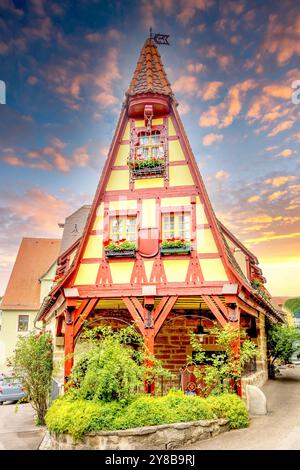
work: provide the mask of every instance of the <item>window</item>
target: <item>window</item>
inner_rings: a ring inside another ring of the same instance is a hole
[[[143,160],[147,160],[151,158],[163,158],[164,154],[163,146],[161,142],[161,136],[160,131],[154,131],[153,133],[149,134],[145,132],[141,132],[139,135],[139,143],[136,149],[136,156]]]
[[[191,233],[190,224],[190,213],[175,212],[171,212],[167,214],[163,214],[162,221],[162,236],[163,240],[175,238],[183,239],[190,242]]]
[[[136,216],[117,216],[110,219],[110,240],[116,241],[125,239],[129,241],[136,241]]]
[[[19,315],[18,318],[18,331],[28,331],[29,321],[29,315]]]

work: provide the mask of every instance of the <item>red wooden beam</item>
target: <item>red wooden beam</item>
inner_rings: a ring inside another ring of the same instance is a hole
[[[172,309],[177,300],[178,296],[171,296],[166,303],[157,321],[155,322],[154,327],[154,332],[155,336],[157,335],[161,327],[168,315]]]
[[[225,317],[227,320],[228,318],[228,314],[227,307],[222,303],[221,299],[217,296],[212,296],[212,298],[215,303],[219,308]]]
[[[87,305],[90,299],[83,299],[81,303],[77,310],[75,312],[74,319],[74,323],[76,323],[79,317],[82,313]]]
[[[73,366],[74,360],[74,325],[73,323],[74,313],[73,309],[70,308],[65,310],[65,333],[64,356],[65,359],[64,364],[64,379],[65,387],[71,372]]]
[[[74,327],[74,337],[76,337],[78,333],[81,328],[83,323],[94,308],[97,303],[99,299],[97,298],[93,298],[95,299],[90,299],[83,312],[78,318],[75,326]]]
[[[131,301],[132,301],[134,305],[142,320],[143,322],[144,320],[144,308],[143,306],[136,297],[131,297]]]
[[[155,308],[154,317],[154,322],[156,321],[164,307],[169,298],[168,296],[164,296],[160,301],[156,309]]]
[[[123,297],[122,299],[128,310],[132,316],[133,319],[137,325],[142,335],[144,336],[144,326],[143,321],[139,313],[136,309],[134,305],[132,303],[129,297]]]
[[[223,328],[227,323],[227,322],[217,307],[213,302],[209,296],[203,295],[202,296],[203,300],[205,301],[207,305],[215,316]]]

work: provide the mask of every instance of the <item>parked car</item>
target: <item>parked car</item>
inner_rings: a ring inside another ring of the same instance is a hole
[[[9,376],[2,374],[2,378],[0,378],[0,406],[6,401],[18,401],[25,397],[26,393],[24,391],[20,378]]]

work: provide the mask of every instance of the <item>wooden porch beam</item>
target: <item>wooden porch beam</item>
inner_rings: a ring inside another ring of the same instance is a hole
[[[205,302],[217,319],[223,328],[227,323],[227,321],[223,316],[216,305],[214,303],[210,297],[211,296],[202,295],[202,297]]]
[[[127,308],[131,315],[133,319],[136,323],[139,329],[143,336],[144,336],[144,325],[143,320],[140,315],[138,311],[133,303],[129,297],[123,297],[122,299]]]
[[[157,335],[162,325],[170,312],[175,304],[177,300],[178,296],[171,296],[166,303],[159,317],[155,323],[154,326],[154,336],[158,336]]]
[[[89,301],[89,299],[83,299],[80,305],[76,311],[75,310],[74,321],[75,324],[79,317],[82,313],[87,305]]]
[[[76,337],[78,333],[81,328],[83,323],[94,308],[97,303],[99,299],[98,298],[94,298],[89,300],[83,312],[77,318],[76,323],[74,326],[74,338]]]
[[[217,296],[212,296],[213,301],[214,301],[217,306],[221,311],[225,317],[227,320],[228,318],[228,314],[227,307],[222,303],[221,299]]]
[[[156,321],[164,307],[169,298],[168,296],[164,296],[160,301],[156,309],[155,308],[154,317],[154,322]]]

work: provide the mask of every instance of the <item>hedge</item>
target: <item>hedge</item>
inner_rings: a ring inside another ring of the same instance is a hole
[[[59,434],[66,433],[71,435],[76,440],[80,438],[86,433],[107,430],[127,429],[136,427],[192,421],[196,420],[224,418],[229,420],[229,427],[233,429],[245,427],[249,425],[249,415],[245,404],[236,394],[225,394],[203,398],[185,395],[180,391],[172,391],[164,397],[156,397],[144,395],[134,399],[131,403],[124,405],[117,402],[106,403],[95,401],[72,399],[66,395],[55,400],[46,415],[46,423],[50,432]]]

